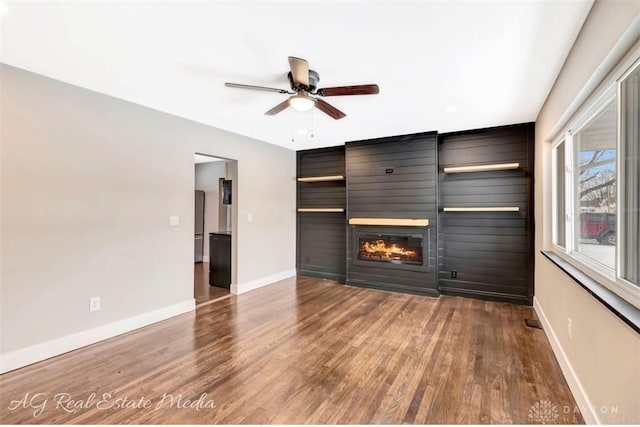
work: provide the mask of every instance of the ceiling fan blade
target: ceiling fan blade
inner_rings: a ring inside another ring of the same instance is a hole
[[[309,70],[308,63],[306,60],[299,58],[290,56],[288,59],[294,82],[298,86],[309,87]]]
[[[321,99],[316,99],[315,106],[323,112],[335,119],[338,120],[346,116],[346,114]]]
[[[265,115],[275,115],[279,113],[285,109],[289,106],[288,100],[285,100],[273,108],[266,112],[265,111]]]
[[[243,84],[233,83],[226,82],[225,85],[226,87],[246,89],[259,90],[263,91],[267,91],[286,94],[292,93],[288,91],[283,89],[274,88],[259,86]]]
[[[333,87],[318,89],[317,94],[321,96],[331,96],[354,95],[362,95],[379,94],[379,88],[377,84],[368,84],[366,85],[345,86],[337,87]]]

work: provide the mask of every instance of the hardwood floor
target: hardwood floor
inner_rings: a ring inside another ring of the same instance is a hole
[[[199,304],[217,299],[226,296],[230,294],[229,290],[214,286],[209,286],[209,263],[202,262],[194,264],[194,296],[196,300],[196,304]]]
[[[5,423],[83,423],[253,424],[394,423],[540,423],[528,415],[535,402],[546,401],[557,407],[559,416],[546,422],[583,423],[581,416],[565,416],[563,408],[576,406],[543,331],[526,327],[523,320],[534,315],[530,307],[452,297],[430,298],[342,286],[334,282],[300,277],[198,307],[195,314],[187,314],[0,376],[0,422]],[[33,405],[19,404],[34,397]],[[196,402],[201,402],[185,406],[184,398]]]

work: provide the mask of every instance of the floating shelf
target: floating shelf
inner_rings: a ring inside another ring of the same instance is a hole
[[[337,175],[333,176],[327,176],[307,177],[303,177],[297,178],[298,183],[299,182],[319,182],[334,181],[338,181],[345,180],[345,177],[341,175]]]
[[[365,225],[388,226],[429,226],[429,219],[411,219],[389,218],[352,218],[348,220],[350,225]]]
[[[297,211],[300,212],[326,212],[324,213],[331,212],[343,212],[346,210],[343,208],[298,208]]]
[[[492,164],[486,165],[468,166],[450,167],[446,167],[443,169],[444,173],[454,173],[477,172],[492,171],[505,170],[509,170],[518,169],[521,165],[518,163],[505,163],[501,164]]]
[[[449,212],[518,212],[520,207],[445,207],[442,211]]]

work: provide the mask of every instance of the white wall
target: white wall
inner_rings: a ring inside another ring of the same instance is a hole
[[[194,152],[239,160],[234,204],[238,211],[238,224],[234,224],[234,246],[238,253],[234,289],[240,292],[295,273],[295,152],[206,126],[4,65],[1,71],[1,258],[1,348],[5,369],[25,359],[50,356],[53,346],[60,350],[90,339],[87,335],[105,337],[111,324],[126,329],[126,321],[142,314],[173,307],[193,308]],[[101,296],[102,310],[89,314],[89,297]],[[171,214],[180,216],[179,227],[168,227]],[[247,213],[253,213],[253,222],[247,222]],[[273,250],[262,250],[267,242]]]
[[[226,166],[224,161],[195,164],[195,189],[205,192],[204,234],[204,247],[203,254],[206,261],[210,255],[209,252],[209,233],[220,231],[218,221],[220,205],[221,205],[219,190],[219,179],[226,177]]]
[[[561,72],[536,121],[536,165],[535,178],[536,222],[536,246],[535,295],[536,307],[543,321],[547,322],[545,329],[579,405],[583,407],[583,413],[587,422],[620,423],[640,423],[640,336],[538,252],[551,247],[551,151],[549,141],[561,121],[566,120],[562,116],[585,85],[592,85],[591,76],[604,77],[599,69],[616,44],[640,13],[640,1],[634,0],[596,1]],[[567,334],[567,317],[572,319],[572,339]]]

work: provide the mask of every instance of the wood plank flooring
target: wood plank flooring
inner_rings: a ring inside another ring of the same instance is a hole
[[[543,331],[525,327],[523,319],[534,316],[530,307],[451,297],[431,298],[348,287],[329,281],[300,277],[199,307],[193,312],[0,376],[0,423],[162,424],[249,423],[305,424],[498,423],[540,423],[527,417],[532,404],[546,400],[559,409],[558,423],[583,423],[581,416],[564,417],[562,407],[576,407]],[[32,404],[19,404],[34,397]]]
[[[226,296],[230,294],[229,290],[227,289],[209,285],[209,263],[202,262],[200,263],[194,263],[194,297],[196,300],[196,304],[200,304]]]

